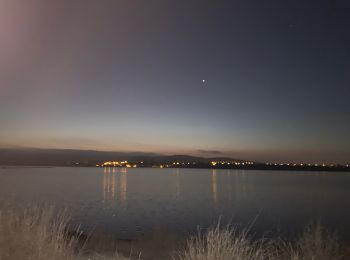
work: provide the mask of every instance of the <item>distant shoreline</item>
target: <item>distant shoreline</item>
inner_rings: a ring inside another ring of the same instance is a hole
[[[282,171],[305,172],[342,172],[346,173],[346,172],[350,173],[350,167],[344,166],[325,167],[319,166],[309,166],[305,167],[299,166],[273,166],[261,164],[250,166],[244,167],[232,167],[222,166],[214,167],[202,165],[192,166],[187,166],[161,167],[157,165],[150,165],[138,167],[136,168],[169,169],[201,169],[224,170],[231,170],[268,171]],[[68,167],[77,168],[81,167],[92,168],[128,168],[126,167],[118,167],[112,166],[108,167],[91,165],[78,164],[70,165],[38,165],[34,164],[18,165],[14,164],[12,165],[0,165],[1,169],[26,168],[43,168],[64,167]]]
[[[350,172],[350,163],[344,160],[335,162],[326,161],[322,162],[322,160],[310,162],[306,161],[260,161],[222,156],[210,157],[203,157],[179,154],[171,155],[164,155],[152,153],[132,152],[110,152],[83,150],[55,149],[10,149],[0,148],[0,167],[16,166],[17,167],[46,167],[69,166],[69,167],[82,166],[94,167],[99,166],[151,167],[166,168],[190,168],[213,169],[250,170],[269,170],[308,171],[337,172]]]

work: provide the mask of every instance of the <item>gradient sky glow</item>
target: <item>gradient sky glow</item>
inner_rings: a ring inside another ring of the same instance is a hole
[[[348,1],[314,1],[290,0],[220,1],[191,0],[181,1],[156,1],[26,0],[0,0],[0,146],[6,146],[134,151],[210,155],[211,151],[240,158],[259,160],[348,163],[350,159],[350,17],[350,5]]]

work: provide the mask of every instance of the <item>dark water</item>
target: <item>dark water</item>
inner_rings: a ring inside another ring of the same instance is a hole
[[[73,221],[81,224],[84,230],[116,235],[122,239],[134,239],[159,230],[182,235],[196,231],[198,226],[205,228],[216,223],[220,217],[222,223],[239,223],[243,228],[255,221],[251,231],[258,235],[278,234],[284,236],[291,236],[297,233],[313,220],[320,221],[326,228],[338,230],[339,236],[346,241],[350,241],[350,173],[297,172],[191,169],[156,169],[138,168],[134,169],[118,168],[70,168],[66,167],[48,168],[27,168],[0,168],[0,200],[4,203],[15,203],[19,206],[47,202],[73,209]]]

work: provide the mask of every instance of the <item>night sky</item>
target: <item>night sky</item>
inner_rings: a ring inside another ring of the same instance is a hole
[[[0,0],[0,143],[2,147],[66,148],[125,151],[142,151],[173,154],[183,153],[205,156],[229,155],[234,157],[258,160],[348,163],[350,158],[350,1],[260,0],[219,1],[165,0],[120,1],[60,0]]]

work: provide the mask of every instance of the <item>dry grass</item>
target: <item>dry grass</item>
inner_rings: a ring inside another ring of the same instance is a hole
[[[100,259],[123,260],[130,259],[119,255],[116,253],[109,257],[92,254],[88,256],[84,254],[84,243],[79,236],[78,228],[73,237],[67,228],[69,219],[69,215],[66,209],[57,213],[53,207],[31,207],[19,213],[12,210],[6,210],[0,211],[0,260],[47,260]]]
[[[308,226],[303,235],[294,243],[288,242],[281,240],[268,240],[252,241],[247,235],[247,231],[239,232],[234,228],[227,226],[221,230],[219,224],[216,228],[209,229],[207,233],[203,235],[200,234],[195,237],[189,239],[186,248],[178,254],[178,259],[183,260],[275,260],[279,259],[288,260],[336,260],[347,259],[341,250],[336,236],[323,229],[320,224]]]
[[[263,242],[252,242],[247,235],[247,232],[238,232],[234,227],[228,226],[222,229],[217,225],[216,227],[208,230],[206,234],[203,235],[199,233],[197,236],[189,239],[185,250],[179,253],[179,259],[184,260],[234,260],[244,260],[267,259],[268,253],[263,246]]]
[[[56,212],[53,207],[33,207],[19,213],[12,210],[0,211],[0,260],[68,260],[72,259],[109,260],[125,260],[132,259],[132,256],[125,257],[116,253],[110,255],[103,251],[101,253],[93,252],[84,249],[86,238],[79,237],[79,230],[73,235],[67,231],[69,216],[66,210]],[[223,228],[219,225],[210,229],[204,234],[199,233],[188,240],[185,248],[177,253],[173,259],[186,260],[273,260],[277,259],[296,260],[334,260],[347,259],[342,253],[336,236],[323,229],[319,223],[308,227],[300,238],[294,243],[278,240],[263,240],[255,241],[249,238],[247,231],[239,231],[230,225]],[[140,253],[133,258],[140,259]]]
[[[339,244],[338,239],[336,235],[331,233],[326,230],[319,223],[313,224],[307,227],[300,239],[296,243],[296,244],[290,254],[290,260],[305,260],[309,259],[320,260],[336,260],[345,259]]]
[[[55,260],[62,259],[73,259],[74,255],[74,247],[77,242],[75,238],[69,238],[65,229],[68,217],[65,211],[61,212],[57,218],[53,219],[54,213],[54,208],[44,208],[34,207],[36,208],[27,209],[19,214],[11,210],[7,211],[2,211],[0,214],[0,259],[36,259],[40,260],[49,259]]]

